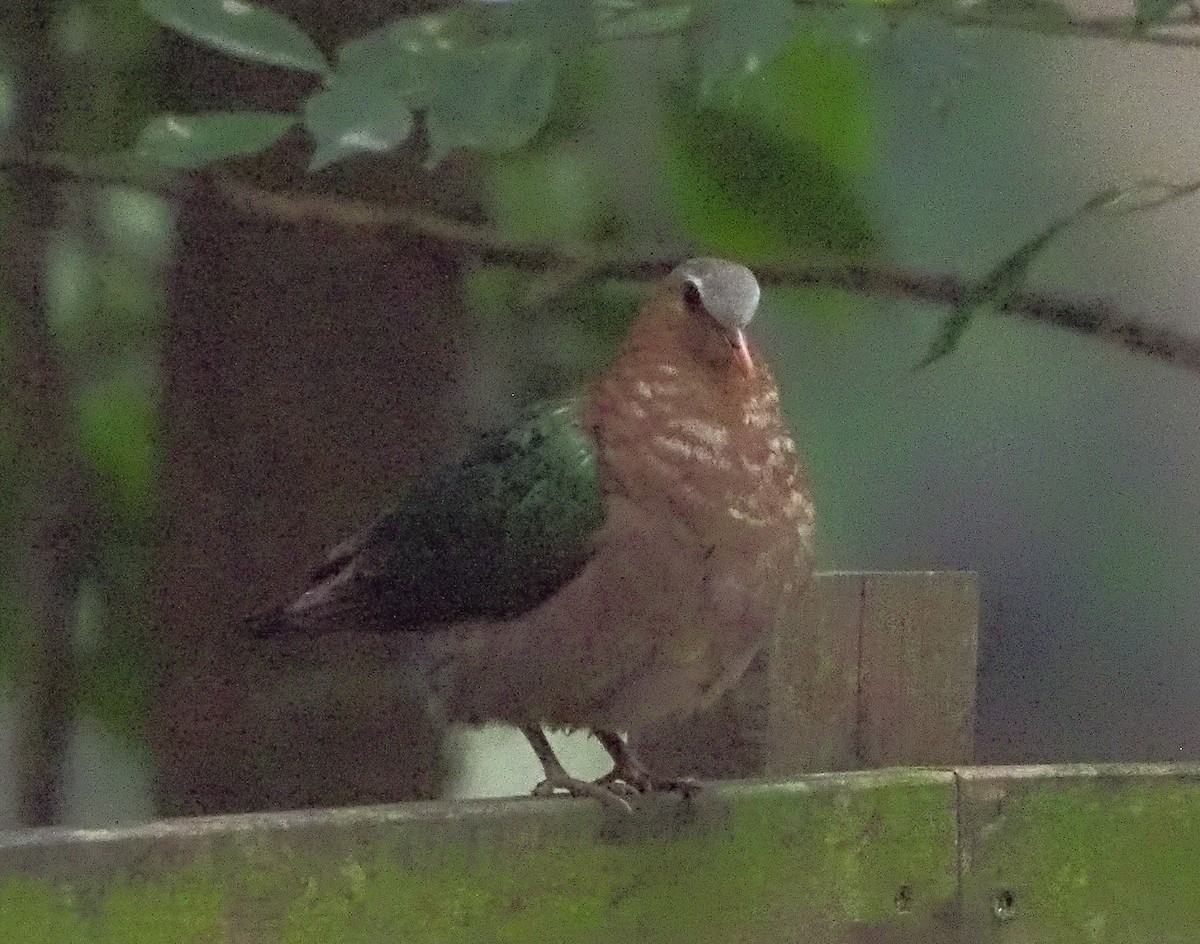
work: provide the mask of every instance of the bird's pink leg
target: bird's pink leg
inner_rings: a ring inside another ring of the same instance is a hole
[[[539,726],[522,726],[522,730],[543,767],[545,777],[533,790],[534,796],[552,796],[561,791],[576,797],[591,797],[605,805],[627,813],[632,811],[630,804],[606,785],[573,778],[565,771]]]
[[[676,791],[688,797],[699,788],[698,782],[691,778],[660,778],[651,774],[620,735],[611,731],[596,729],[593,733],[613,759],[615,768],[595,783],[613,789],[615,784],[623,784],[633,792],[644,793],[659,791]]]

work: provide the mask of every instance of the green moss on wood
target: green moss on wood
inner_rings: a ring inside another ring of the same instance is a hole
[[[1200,871],[1194,861],[1200,826],[1200,768],[1060,768],[890,772],[815,776],[793,784],[710,787],[695,803],[656,798],[633,816],[610,815],[586,801],[431,804],[183,822],[112,833],[29,833],[0,838],[0,944],[335,944],[504,942],[805,942],[809,944],[985,944],[1011,942],[1115,944],[1192,942],[1200,925]],[[1003,892],[1012,896],[1000,917],[993,906]]]
[[[0,882],[0,941],[27,944],[202,944],[225,940],[222,929],[222,906],[224,891],[219,884],[189,868],[155,881],[117,881],[99,889],[78,883],[63,884],[23,877],[8,877]]]
[[[187,843],[172,852],[176,864],[148,874],[144,859],[116,844],[83,871],[50,867],[48,876],[5,879],[2,929],[37,927],[33,940],[135,944],[223,941],[313,944],[569,941],[761,941],[842,939],[849,929],[887,923],[911,924],[947,906],[955,894],[953,782],[946,775],[916,774],[849,784],[829,780],[794,786],[725,788],[691,809],[667,799],[631,818],[604,817],[584,802],[508,804],[494,815],[364,824],[259,833],[249,831]],[[895,905],[899,887],[911,890],[903,912]]]
[[[1144,941],[1159,944],[1196,941],[1200,932],[1200,781],[1190,777],[1104,775],[1071,779],[1044,777],[980,784],[970,789],[978,799],[977,818],[967,893],[984,904],[997,941],[1043,941],[1059,944]],[[996,897],[1011,893],[1011,906],[1000,921],[994,913]]]
[[[0,883],[0,940],[18,940],[17,933],[22,932],[20,939],[29,944],[70,944],[83,939],[85,924],[77,914],[68,894],[46,881],[17,876],[6,876]]]

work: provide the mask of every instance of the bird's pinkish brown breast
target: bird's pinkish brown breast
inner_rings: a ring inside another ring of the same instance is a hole
[[[645,332],[595,385],[586,423],[596,440],[602,481],[611,508],[604,547],[595,565],[610,572],[603,585],[617,587],[618,595],[605,606],[611,616],[636,622],[639,631],[655,638],[654,647],[643,647],[640,667],[613,696],[617,714],[685,714],[716,698],[738,678],[784,610],[791,610],[808,583],[811,570],[813,510],[795,446],[780,413],[778,392],[769,371],[760,363],[753,378],[731,374],[726,382],[714,384],[710,364],[681,357],[677,345],[656,346]],[[693,604],[662,603],[682,598]],[[636,575],[622,575],[629,568],[640,569]]]

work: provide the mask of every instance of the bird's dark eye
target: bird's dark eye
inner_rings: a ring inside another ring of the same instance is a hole
[[[683,298],[688,310],[694,314],[703,314],[705,310],[700,290],[696,283],[689,280],[684,283],[683,288]]]

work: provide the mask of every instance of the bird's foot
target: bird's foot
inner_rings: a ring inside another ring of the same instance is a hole
[[[700,784],[692,778],[667,778],[654,776],[638,758],[633,750],[618,733],[605,729],[595,729],[593,733],[613,759],[614,765],[613,769],[594,783],[627,796],[659,792],[679,792],[686,800],[699,790]]]
[[[578,779],[563,773],[548,776],[533,788],[533,796],[550,797],[562,793],[575,797],[587,797],[597,800],[604,806],[626,813],[632,812],[632,807],[622,794],[623,792],[599,781],[593,782]]]
[[[593,783],[624,796],[632,796],[656,792],[677,792],[685,798],[689,798],[701,788],[699,782],[691,777],[675,778],[658,777],[653,775],[635,759],[632,763],[618,764],[608,773]]]

